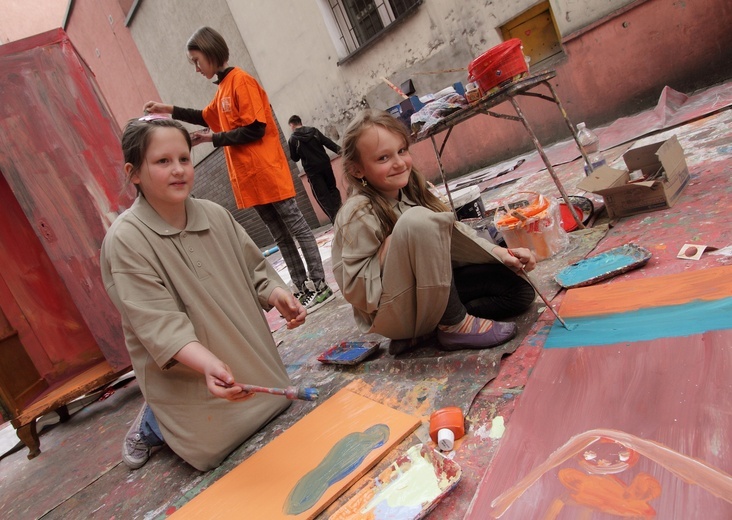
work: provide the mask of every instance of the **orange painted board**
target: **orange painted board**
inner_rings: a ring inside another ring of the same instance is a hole
[[[577,317],[614,314],[646,308],[685,304],[697,300],[709,301],[729,297],[732,293],[732,265],[668,275],[659,277],[631,280],[614,283],[575,288],[568,291],[560,307],[560,314],[564,317]]]
[[[343,389],[330,398],[173,514],[174,520],[183,520],[248,518],[273,520],[280,519],[312,519],[378,462],[385,454],[419,426],[420,419],[391,408],[347,390]]]

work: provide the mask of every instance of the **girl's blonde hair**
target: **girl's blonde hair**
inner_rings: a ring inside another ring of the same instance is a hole
[[[357,145],[360,138],[367,129],[377,126],[402,137],[408,149],[410,142],[410,136],[405,126],[386,111],[372,109],[365,109],[357,115],[349,124],[344,134],[342,150],[342,157],[345,179],[348,185],[348,195],[362,194],[370,200],[363,205],[370,205],[374,214],[378,219],[383,238],[391,234],[398,217],[393,210],[390,202],[378,191],[371,185],[364,186],[356,174],[361,163],[361,159],[358,152]],[[436,212],[450,211],[448,207],[428,189],[424,178],[413,165],[408,182],[403,191],[409,199]]]

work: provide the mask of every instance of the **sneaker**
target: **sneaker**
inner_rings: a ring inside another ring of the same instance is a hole
[[[302,302],[310,314],[325,304],[335,299],[335,295],[330,287],[323,280],[314,285],[314,291],[308,293],[307,303]]]
[[[310,280],[308,280],[300,287],[296,286],[298,285],[293,284],[293,294],[298,301],[305,307],[307,308],[312,301],[315,297],[314,286]]]
[[[141,425],[143,417],[147,408],[147,404],[145,403],[136,417],[127,433],[123,443],[122,452],[122,458],[125,464],[131,469],[137,469],[143,466],[149,459],[152,447],[143,440],[141,433]]]

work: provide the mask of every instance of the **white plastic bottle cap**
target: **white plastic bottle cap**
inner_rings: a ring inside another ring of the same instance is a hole
[[[453,431],[447,428],[443,428],[438,431],[437,439],[438,439],[437,443],[439,448],[443,451],[449,451],[453,450],[455,437]]]

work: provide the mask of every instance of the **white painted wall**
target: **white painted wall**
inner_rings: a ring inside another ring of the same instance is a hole
[[[5,44],[61,27],[70,0],[1,0],[0,5],[0,44]]]
[[[412,77],[418,95],[435,92],[457,81],[467,82],[467,71],[429,75],[423,73],[466,67],[473,58],[501,42],[500,26],[537,3],[533,0],[425,0],[416,13],[360,55],[339,66],[339,47],[329,33],[328,0],[288,1],[228,0],[229,8],[249,51],[263,85],[269,94],[276,116],[283,125],[293,113],[300,115],[305,123],[323,129],[330,137],[338,139],[354,113],[366,104],[376,108],[386,108],[399,102],[401,98],[380,78],[385,77],[397,85]],[[551,0],[561,34],[566,35],[627,4],[631,0]]]
[[[291,114],[300,114],[305,124],[318,127],[337,141],[355,112],[367,105],[377,108],[386,108],[399,102],[400,98],[381,78],[385,77],[397,85],[412,77],[419,95],[435,92],[457,81],[467,82],[467,71],[436,74],[423,74],[447,69],[466,68],[472,59],[502,41],[499,26],[536,4],[535,0],[424,0],[415,13],[353,59],[339,65],[343,54],[329,32],[327,0],[157,0],[141,2],[130,29],[163,100],[181,106],[201,108],[213,97],[216,87],[194,72],[185,55],[185,43],[194,30],[207,24],[223,34],[231,50],[231,65],[240,66],[258,78],[269,95],[275,114],[288,136],[287,120]],[[627,0],[551,0],[562,36],[567,35],[631,2]],[[211,151],[197,146],[197,159]]]

